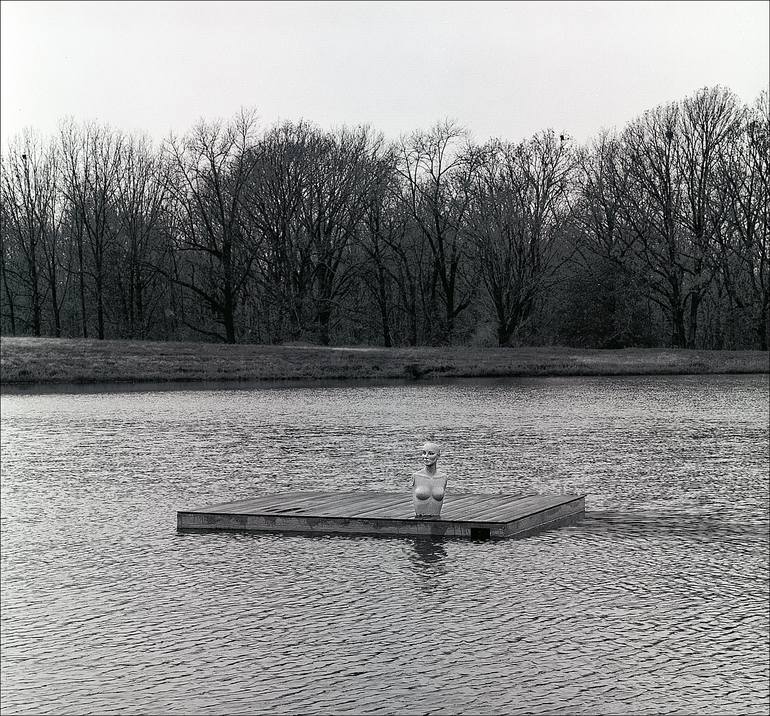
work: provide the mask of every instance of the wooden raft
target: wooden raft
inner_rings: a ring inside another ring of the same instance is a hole
[[[382,536],[468,537],[477,539],[519,537],[527,536],[542,530],[572,524],[584,517],[585,495],[522,495],[448,494],[445,498],[440,519],[415,518],[410,493],[353,492],[302,492],[266,494],[251,499],[180,511],[176,514],[178,530],[281,532],[318,534],[335,533]]]

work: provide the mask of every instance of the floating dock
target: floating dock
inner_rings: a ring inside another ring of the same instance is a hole
[[[477,539],[496,539],[527,536],[543,530],[575,523],[584,516],[585,495],[525,495],[449,494],[445,497],[440,519],[414,517],[411,493],[357,492],[303,492],[267,494],[250,499],[177,512],[177,529],[184,531],[235,531],[328,534],[332,533],[381,536],[461,537]]]

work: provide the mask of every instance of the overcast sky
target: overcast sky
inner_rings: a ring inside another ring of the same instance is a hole
[[[287,2],[26,2],[3,0],[1,7],[0,72],[2,146],[25,126],[47,135],[55,133],[60,119],[97,120],[127,131],[145,131],[157,139],[187,130],[200,118],[230,117],[242,106],[255,108],[263,124],[304,117],[325,128],[368,123],[392,139],[449,116],[469,128],[478,141],[496,136],[515,141],[550,126],[583,142],[603,127],[619,127],[648,108],[689,95],[700,87],[720,84],[731,88],[744,102],[753,102],[769,81],[768,2]]]

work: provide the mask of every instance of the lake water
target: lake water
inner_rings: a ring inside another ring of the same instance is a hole
[[[768,528],[768,381],[766,376],[542,379],[276,386],[243,389],[17,392],[2,395],[2,713],[154,714],[371,713],[765,714],[769,705]],[[404,490],[419,461],[418,445],[430,435],[444,446],[441,463],[455,492],[588,492],[586,519],[577,525],[519,540],[488,542],[234,534],[177,534],[176,510],[287,490]]]

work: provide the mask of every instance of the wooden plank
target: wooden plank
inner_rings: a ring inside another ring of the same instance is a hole
[[[445,503],[448,504],[459,505],[468,504],[478,499],[480,495],[473,493],[463,493],[457,494],[450,491],[445,495]]]
[[[483,519],[509,521],[522,512],[529,512],[533,506],[537,506],[544,507],[546,504],[541,496],[532,496],[513,502],[509,502],[501,501],[496,504],[488,504],[483,506],[477,511],[476,515],[479,519]]]
[[[318,510],[324,511],[330,506],[337,503],[346,493],[335,494],[333,493],[284,493],[280,499],[272,503],[265,503],[257,505],[250,505],[246,508],[238,511],[246,514],[249,511],[258,514],[266,512],[281,510],[292,511],[303,511],[306,509],[313,511]]]
[[[464,511],[477,505],[481,502],[497,499],[497,495],[488,495],[470,494],[457,496],[449,494],[445,497],[444,504],[442,509],[451,509],[457,511]]]
[[[448,495],[440,519],[415,519],[410,494],[352,491],[341,493],[308,492],[296,493],[278,493],[176,513],[178,528],[196,530],[234,530],[315,533],[337,532],[347,534],[447,536],[470,537],[473,530],[486,530],[490,537],[522,536],[553,526],[572,523],[584,514],[584,497],[565,495],[546,496],[530,495],[484,495],[465,493]]]
[[[336,495],[323,495],[328,499],[318,500],[314,495],[300,501],[297,495],[284,495],[280,501],[271,503],[273,513],[299,516],[336,517],[342,518],[364,516],[386,518],[407,519],[413,517],[410,497],[393,493],[367,495],[360,493],[341,493]],[[504,503],[507,496],[494,495],[490,496],[467,495],[466,504],[471,503],[461,511],[446,509],[441,516],[441,521],[468,521],[497,522],[517,519],[522,513],[527,514],[534,509],[546,509],[552,502],[561,503],[565,498],[561,496],[534,496],[518,499],[511,504]],[[270,513],[270,510],[262,510],[262,504],[255,510],[255,501],[248,501],[237,508],[229,511],[236,514],[255,514]]]
[[[448,495],[440,517],[441,521],[453,521],[475,519],[480,504],[484,504],[487,497],[497,504],[505,500],[507,496],[482,496],[475,494],[466,494],[464,495]],[[396,501],[386,505],[357,512],[350,516],[384,517],[407,519],[414,516],[411,494],[406,495],[395,495]],[[394,510],[392,505],[396,505],[402,509]]]
[[[520,514],[516,519],[509,522],[506,527],[507,532],[512,533],[525,529],[533,525],[544,523],[568,514],[572,514],[583,510],[583,500],[575,500],[543,508],[536,508],[526,514]]]
[[[339,517],[352,517],[362,509],[368,509],[388,503],[389,499],[384,501],[382,496],[359,495],[341,495],[322,504],[303,504],[295,506],[295,514],[300,514],[310,516]]]
[[[244,502],[239,505],[233,507],[229,510],[217,510],[217,512],[225,512],[244,513],[282,510],[289,507],[295,497],[287,495],[278,495],[268,499]],[[306,498],[309,502],[316,503],[324,498],[320,495]]]
[[[296,493],[274,493],[246,500],[242,500],[237,502],[223,503],[187,511],[206,512],[228,512],[238,510],[245,508],[264,509],[270,509],[274,506],[280,506],[295,497]],[[323,496],[330,493],[318,492],[304,493],[309,499],[323,499]]]
[[[555,505],[572,502],[575,498],[568,496],[531,496],[515,500],[509,503],[504,500],[505,496],[494,496],[491,501],[475,503],[476,509],[469,507],[462,511],[442,510],[440,521],[474,521],[491,524],[496,523],[504,524],[518,519],[523,515],[527,515],[548,509]],[[375,516],[391,516],[385,511],[380,511]],[[407,512],[392,516],[404,517],[411,513]]]
[[[403,496],[387,498],[379,497],[375,499],[360,497],[354,501],[350,495],[322,501],[312,498],[301,501],[294,499],[272,503],[269,510],[263,509],[264,505],[260,504],[255,508],[254,501],[229,511],[235,513],[277,513],[291,515],[323,516],[332,517],[355,517],[367,513],[376,512],[377,516],[406,518],[413,517],[411,501]],[[540,500],[529,500],[512,511],[510,506],[500,505],[500,499],[496,496],[490,502],[476,503],[460,513],[448,509],[440,516],[445,520],[464,520],[475,519],[485,521],[495,521],[496,514],[501,514],[508,519],[514,518],[524,510],[530,511],[532,503],[541,508],[548,507]]]
[[[550,528],[574,523],[584,516],[584,498],[579,498],[559,505],[555,505],[547,509],[524,516],[507,524],[505,532],[506,536],[526,536]]]
[[[359,515],[355,515],[356,518],[379,519],[389,519],[404,520],[415,519],[414,510],[411,502],[405,505],[396,505],[375,510]]]
[[[386,494],[376,493],[365,496],[361,493],[324,493],[319,496],[312,494],[306,497],[301,493],[283,494],[280,499],[262,502],[256,501],[248,501],[237,505],[229,510],[216,510],[220,512],[230,512],[244,514],[257,514],[273,512],[300,515],[330,515],[338,513],[342,516],[356,512],[355,504],[364,503],[370,506],[390,502],[398,496],[391,498]]]
[[[292,495],[287,501],[285,505],[285,509],[299,510],[310,509],[318,509],[325,510],[342,501],[349,498],[349,493],[341,493],[336,495],[333,493],[326,493],[319,498],[312,495],[305,495],[300,493]]]
[[[447,514],[451,512],[458,515],[478,511],[484,505],[488,503],[495,503],[499,501],[499,497],[495,495],[468,495],[470,499],[466,499],[459,502],[454,501],[448,496],[442,509],[442,513],[446,510]]]
[[[509,503],[500,500],[497,504],[489,505],[484,505],[473,515],[478,519],[492,521],[502,521],[507,522],[514,518],[523,511],[529,511],[531,507],[538,505],[543,506],[543,498],[539,496],[533,496]]]
[[[182,529],[221,530],[232,531],[258,531],[357,534],[415,536],[469,536],[471,528],[460,523],[444,523],[440,521],[402,520],[347,519],[291,517],[280,515],[273,516],[255,515],[224,515],[213,513],[179,513],[186,518],[178,525]]]
[[[260,498],[252,498],[250,499],[223,503],[219,503],[212,505],[191,508],[185,511],[194,512],[214,512],[218,511],[227,512],[233,509],[237,509],[244,504],[257,501]]]
[[[475,519],[491,522],[503,522],[507,521],[508,516],[511,512],[511,506],[504,503],[497,503],[497,504],[481,506],[478,510],[473,513]]]
[[[286,509],[304,509],[312,506],[314,512],[318,510],[325,510],[331,506],[341,514],[346,513],[346,508],[351,507],[351,515],[357,513],[359,504],[364,504],[367,509],[379,509],[402,501],[411,506],[411,495],[407,493],[346,492],[342,493],[305,492],[301,493],[278,493],[242,501],[224,503],[186,510],[190,512],[229,512],[245,514],[251,512]],[[521,499],[522,495],[503,496],[462,493],[447,495],[443,512],[471,507],[478,508],[483,500],[493,501],[506,497],[510,499]]]
[[[331,505],[326,507],[323,511],[323,516],[328,517],[348,517],[353,516],[357,509],[363,509],[372,505],[374,501],[372,495],[359,495],[357,496],[348,496]]]
[[[376,504],[372,503],[359,509],[351,516],[358,517],[394,516],[403,514],[405,519],[413,514],[413,507],[411,495],[392,495],[389,500],[379,500]]]
[[[529,515],[537,514],[542,511],[561,506],[563,504],[568,504],[581,501],[580,504],[584,504],[584,496],[571,496],[564,495],[560,496],[543,496],[543,501],[534,503],[525,507],[523,511],[512,511],[510,521],[513,521]]]
[[[474,500],[467,502],[459,509],[455,509],[451,505],[447,505],[446,514],[442,508],[442,515],[449,519],[457,519],[464,520],[477,519],[481,513],[491,508],[497,508],[502,501],[500,495],[476,495]]]
[[[442,511],[442,518],[463,520],[474,519],[480,516],[483,511],[488,510],[493,510],[509,501],[512,502],[524,499],[524,495],[475,495],[467,495],[472,499],[463,501],[460,505],[456,505],[453,501],[449,500]]]

